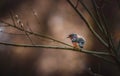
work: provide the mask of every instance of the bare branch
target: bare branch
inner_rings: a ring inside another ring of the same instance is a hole
[[[0,42],[1,45],[13,46],[18,47],[25,47],[38,48],[43,48],[56,49],[66,50],[70,50],[84,53],[89,54],[91,55],[102,59],[113,64],[116,64],[110,60],[105,58],[102,56],[100,55],[112,56],[110,54],[105,52],[101,52],[91,51],[83,49],[72,48],[66,47],[55,46],[45,45],[36,45],[22,44],[16,44],[12,43]]]
[[[90,54],[94,54],[103,55],[110,56],[110,54],[106,52],[101,52],[91,51],[83,49],[74,48],[64,47],[57,46],[43,45],[36,45],[24,44],[20,44],[10,43],[4,42],[0,42],[0,44],[5,45],[11,46],[22,47],[28,47],[41,48],[47,48],[58,49],[71,50],[81,52]]]
[[[92,26],[87,20],[86,18],[85,20],[85,18],[81,12],[77,10],[77,9],[72,3],[70,0],[67,0],[68,2],[73,8],[82,19],[86,24],[90,30],[93,34],[93,36],[94,34],[96,38],[100,40],[99,41],[105,46],[108,47],[108,44],[96,33],[98,32],[94,32],[96,31],[92,28]]]
[[[38,34],[30,31],[24,30],[21,28],[8,23],[4,21],[0,21],[1,22],[6,24],[11,27],[15,28],[21,31],[25,31],[30,34],[35,36],[40,37],[47,39],[52,40],[59,43],[72,47],[74,47],[70,45],[60,41],[48,36],[42,34]]]

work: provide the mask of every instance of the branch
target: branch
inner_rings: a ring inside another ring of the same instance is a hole
[[[72,47],[73,48],[68,48],[58,47],[54,46],[56,47],[52,46],[48,46],[40,45],[30,45],[22,44],[18,44],[6,43],[0,42],[0,44],[13,46],[26,47],[35,47],[48,48],[60,49],[71,50],[79,51],[84,53],[95,54],[107,55],[111,55],[109,53],[103,52],[90,51],[82,49],[83,50],[78,49],[74,49],[74,47],[70,45],[60,41],[47,36],[40,34],[39,34],[25,30],[23,30],[23,29],[16,26],[10,24],[3,21],[0,21],[8,25],[9,26],[13,27],[21,31],[26,31],[26,32],[35,36],[41,37],[52,40],[65,45]]]
[[[94,34],[96,38],[99,39],[100,42],[107,47],[108,47],[108,44],[95,32],[91,25],[85,18],[80,11],[79,12],[75,6],[74,6],[70,0],[67,0],[68,2],[77,13],[82,19],[86,24],[90,30],[93,34],[93,36]]]
[[[64,47],[57,46],[43,45],[34,45],[24,44],[20,44],[10,43],[4,42],[0,42],[1,45],[16,46],[17,47],[27,47],[40,48],[46,48],[57,49],[70,50],[76,51],[89,54],[94,54],[103,55],[110,56],[110,54],[106,52],[101,52],[91,51],[83,49],[74,48]]]
[[[25,30],[21,28],[8,23],[4,21],[0,21],[1,22],[6,24],[11,27],[15,28],[21,31],[24,31],[30,34],[35,36],[44,38],[55,41],[56,42],[63,44],[71,47],[74,47],[70,45],[60,41],[48,36],[42,34],[38,34],[30,31]]]
[[[25,30],[24,25],[22,21],[17,14],[16,17],[15,17],[17,21],[17,23],[21,28],[22,30],[23,28],[23,31],[26,35],[32,44],[34,44],[31,38],[27,32]],[[13,20],[13,22],[14,22],[14,21]]]
[[[68,50],[76,50],[76,51],[81,51],[77,49],[73,49],[73,46],[72,46],[63,42],[60,41],[44,35],[38,34],[37,33],[31,32],[24,29],[24,31],[26,31],[28,33],[39,37],[47,38],[47,39],[53,40],[59,43],[61,43],[65,45],[67,45],[69,46],[72,47],[72,49],[68,49]],[[38,46],[37,45],[34,46],[34,45],[20,45],[20,44],[9,44],[14,46],[21,46],[21,47],[39,47],[42,46],[43,48],[48,48],[41,45]],[[104,52],[88,51],[88,50],[84,50],[82,52],[84,52],[84,53],[94,53],[94,54],[110,55],[108,53],[104,53]],[[13,27],[21,31],[23,31],[23,29],[16,26],[10,24],[3,21],[0,21],[6,24],[9,26]],[[8,43],[5,43],[5,44],[3,42],[0,42],[0,44],[9,45]],[[56,49],[58,48],[58,49],[63,49],[58,47]],[[49,48],[49,47],[48,47]],[[51,47],[52,48],[52,47]],[[55,47],[54,48],[55,48]]]
[[[107,33],[102,19],[100,15],[99,8],[98,10],[99,7],[97,5],[95,0],[92,0],[92,4],[96,13],[97,18],[101,26],[101,28],[103,31],[106,36],[107,34]],[[101,8],[101,7],[100,6],[100,8]]]
[[[101,25],[93,14],[83,2],[84,1],[79,0],[79,1],[81,4],[86,10],[95,22],[99,28],[101,32],[102,31],[103,33],[103,29]]]
[[[102,56],[101,55],[111,56],[109,55],[111,54],[104,52],[99,52],[91,51],[83,49],[72,48],[64,47],[57,46],[43,45],[34,45],[22,44],[8,43],[4,42],[0,42],[1,45],[13,46],[18,47],[24,47],[37,48],[44,48],[57,49],[70,50],[84,53],[89,54],[91,55],[102,59],[113,64],[116,64],[110,60],[105,58]]]

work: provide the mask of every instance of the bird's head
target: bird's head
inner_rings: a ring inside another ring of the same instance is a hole
[[[67,38],[74,39],[72,38],[77,38],[77,34],[70,34],[70,36],[69,34]]]
[[[70,34],[70,36],[69,34],[67,38],[69,38],[73,41],[71,42],[77,42],[78,36],[77,34]]]

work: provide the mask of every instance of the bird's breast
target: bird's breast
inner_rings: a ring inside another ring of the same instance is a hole
[[[72,43],[75,48],[79,48],[79,46],[77,42],[72,42]]]

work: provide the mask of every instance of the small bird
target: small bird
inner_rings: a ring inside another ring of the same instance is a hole
[[[83,37],[78,35],[79,34],[71,34],[66,38],[70,38],[74,47],[77,48],[83,48],[86,41]]]

